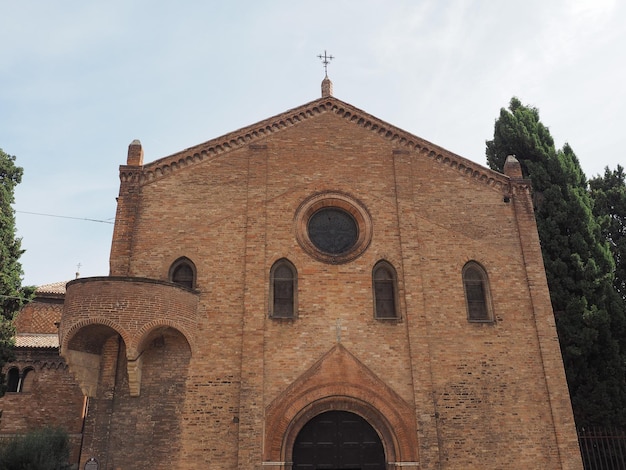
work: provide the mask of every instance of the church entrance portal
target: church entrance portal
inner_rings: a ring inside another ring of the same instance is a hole
[[[385,455],[381,440],[374,428],[364,419],[358,415],[344,411],[328,411],[315,416],[301,429],[296,438],[293,450],[293,470],[385,470]]]

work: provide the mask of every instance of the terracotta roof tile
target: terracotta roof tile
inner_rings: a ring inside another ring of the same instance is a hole
[[[16,340],[16,348],[59,348],[59,341],[58,334],[17,334],[15,338]]]
[[[61,281],[57,282],[43,285],[36,288],[36,294],[65,294],[66,290],[66,285],[68,281]]]

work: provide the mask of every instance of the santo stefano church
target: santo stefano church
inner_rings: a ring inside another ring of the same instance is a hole
[[[17,317],[16,360],[5,367],[9,389],[1,401],[0,435],[11,435],[48,424],[63,426],[71,436],[73,463],[82,470],[184,469],[297,470],[582,469],[578,444],[535,223],[530,188],[515,157],[509,157],[502,175],[402,130],[334,97],[330,80],[325,77],[320,98],[260,122],[160,159],[145,161],[140,141],[131,142],[125,164],[120,167],[120,186],[108,276],[85,278],[40,287],[34,300]]]

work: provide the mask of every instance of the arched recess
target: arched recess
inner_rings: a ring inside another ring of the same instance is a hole
[[[266,408],[265,423],[264,458],[265,462],[290,462],[295,440],[302,427],[313,417],[323,412],[331,410],[342,410],[354,413],[365,419],[378,432],[383,444],[388,462],[416,462],[418,458],[417,428],[415,418],[415,410],[368,368],[342,346],[338,344],[325,354],[321,359],[284,391]]]
[[[159,334],[158,332],[167,329],[175,330],[183,337],[189,348],[192,354],[197,350],[197,343],[194,336],[187,328],[175,321],[164,319],[160,319],[145,324],[135,335],[129,346],[129,351],[136,356],[141,355],[154,336]]]
[[[168,324],[155,323],[145,327],[138,336],[136,347],[131,348],[135,352],[134,357],[128,357],[129,385],[130,396],[140,396],[142,378],[147,362],[152,356],[161,357],[161,368],[166,370],[160,372],[161,376],[168,373],[172,375],[171,381],[187,375],[186,371],[192,354],[192,348],[187,335],[179,329]],[[167,362],[167,365],[163,365],[163,361]]]
[[[180,285],[193,290],[196,286],[197,272],[195,264],[187,257],[179,257],[170,267],[168,277],[169,281]]]
[[[111,455],[140,455],[131,449],[133,443],[150,443],[150,453],[140,457],[143,463],[140,468],[177,468],[176,461],[182,450],[182,416],[191,356],[191,349],[185,336],[176,329],[162,324],[146,331],[137,343],[138,357],[133,361],[127,353],[126,359],[128,374],[128,390],[120,386],[120,392],[115,402],[114,414],[109,428],[111,437],[108,450]]]
[[[391,425],[382,414],[368,403],[350,396],[329,396],[311,404],[303,409],[292,421],[286,431],[282,447],[281,460],[287,462],[293,462],[293,454],[294,444],[298,435],[304,426],[317,416],[328,411],[344,411],[356,414],[369,423],[378,434],[383,446],[387,462],[397,462],[399,452],[399,444]]]
[[[369,422],[359,415],[348,411],[332,409],[318,414],[306,423],[299,432],[293,445],[293,452],[290,460],[292,464],[292,470],[308,470],[312,468],[357,468],[365,470],[384,470],[388,467],[382,441],[377,431]]]
[[[98,385],[103,360],[111,359],[112,355],[108,353],[111,348],[119,350],[120,346],[125,348],[126,339],[122,329],[114,327],[110,321],[95,319],[75,325],[67,334],[61,349],[61,354],[65,359],[78,382],[84,394],[89,397],[97,397]],[[117,353],[114,360],[117,360]]]
[[[7,387],[6,392],[18,392],[20,383],[20,373],[18,367],[11,367],[7,373]]]

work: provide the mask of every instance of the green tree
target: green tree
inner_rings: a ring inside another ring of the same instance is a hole
[[[618,165],[616,170],[611,171],[607,166],[603,177],[597,176],[590,180],[591,195],[594,201],[594,215],[599,219],[603,235],[608,241],[615,263],[615,270],[614,287],[626,304],[626,175],[622,166]]]
[[[12,321],[15,314],[32,295],[35,289],[28,287],[22,287],[22,268],[19,262],[19,258],[23,252],[20,239],[16,237],[15,217],[13,207],[15,186],[21,182],[23,169],[15,165],[15,157],[7,154],[0,149],[0,369],[12,356],[14,331]],[[5,387],[0,387],[0,396],[3,392]],[[3,377],[0,377],[0,385],[3,385]]]
[[[68,462],[70,452],[68,435],[64,430],[56,428],[43,428],[21,436],[17,436],[0,443],[0,469],[23,470],[65,470],[71,468]]]
[[[515,155],[520,162],[525,176],[532,182],[535,213],[552,304],[555,314],[561,348],[576,421],[579,426],[623,424],[626,418],[626,388],[624,382],[626,369],[623,358],[626,327],[621,300],[613,287],[614,261],[608,244],[602,236],[601,228],[592,211],[593,203],[587,187],[586,178],[571,147],[566,144],[563,149],[557,150],[548,128],[541,123],[537,109],[523,105],[517,98],[512,98],[508,109],[502,109],[494,128],[494,139],[487,142],[487,161],[491,168],[501,171],[507,155]]]

